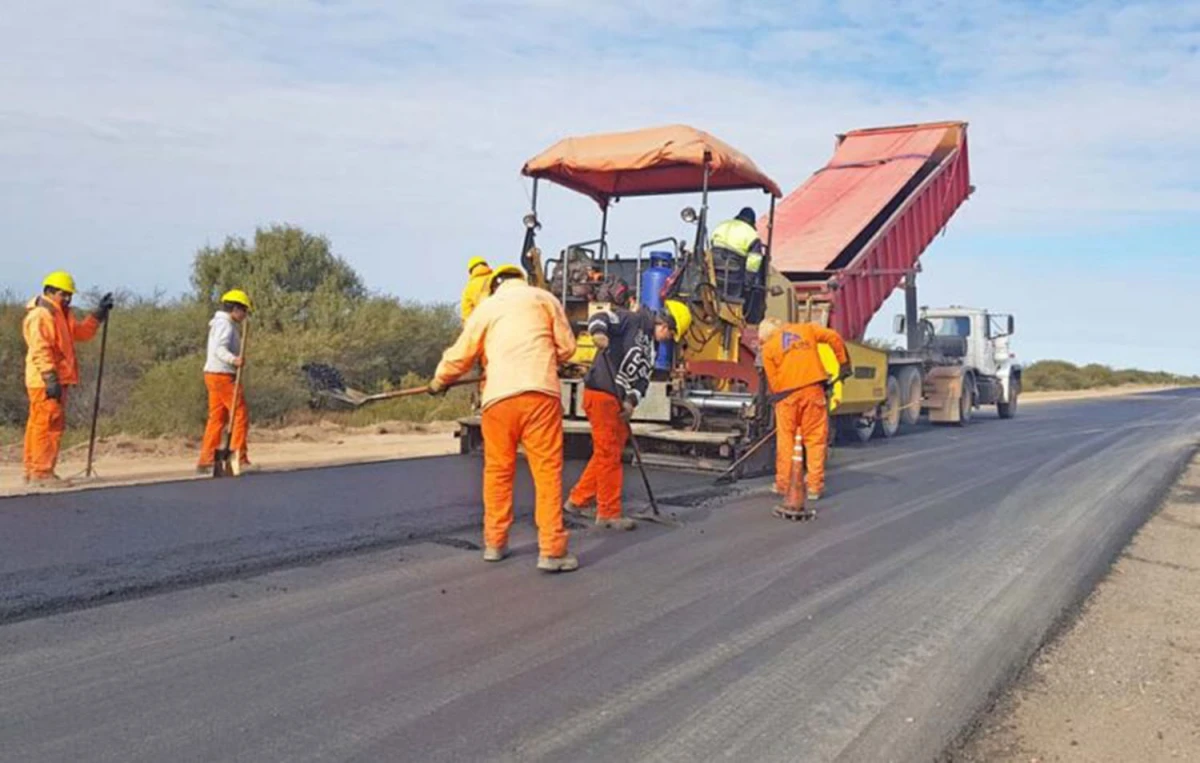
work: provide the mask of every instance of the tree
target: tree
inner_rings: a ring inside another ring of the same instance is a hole
[[[205,247],[196,253],[191,280],[197,300],[214,307],[222,294],[232,288],[244,289],[251,297],[257,324],[278,331],[320,325],[327,328],[337,328],[349,317],[355,306],[366,298],[366,290],[359,276],[347,262],[332,253],[330,243],[325,237],[312,235],[297,227],[276,225],[267,229],[257,228],[252,248],[242,238],[228,237],[221,248]]]

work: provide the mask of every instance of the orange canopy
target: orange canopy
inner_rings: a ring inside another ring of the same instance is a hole
[[[522,169],[523,176],[544,178],[590,196],[603,206],[615,197],[702,191],[706,156],[710,171],[708,186],[711,191],[759,188],[777,197],[782,195],[778,186],[756,166],[750,158],[708,133],[683,125],[674,125],[627,132],[601,134],[563,139],[526,163]]]

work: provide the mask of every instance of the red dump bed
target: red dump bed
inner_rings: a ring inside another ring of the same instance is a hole
[[[966,122],[946,122],[854,131],[842,136],[832,160],[782,201],[776,210],[771,250],[772,264],[792,281],[802,304],[809,301],[821,312],[829,311],[829,324],[848,339],[861,339],[871,318],[916,263],[921,254],[970,193]]]

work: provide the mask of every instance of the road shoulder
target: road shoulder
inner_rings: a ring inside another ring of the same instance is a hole
[[[1200,456],[1195,457],[1164,503],[1123,552],[1107,578],[1091,594],[1073,623],[1037,655],[1019,680],[980,721],[973,736],[947,757],[961,763],[981,761],[1138,761],[1200,760]]]

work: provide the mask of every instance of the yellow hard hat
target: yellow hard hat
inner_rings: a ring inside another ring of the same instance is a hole
[[[523,269],[515,265],[509,264],[499,266],[493,271],[488,281],[488,292],[493,294],[501,278],[505,278],[518,277],[525,281],[526,275]]]
[[[243,290],[237,289],[232,289],[223,294],[221,298],[221,302],[226,303],[231,303],[243,306],[249,311],[251,308],[251,302],[249,297]]]
[[[470,259],[467,264],[468,273],[472,273],[476,267],[481,266],[481,265],[486,267],[488,264],[486,260],[482,257],[477,256]]]
[[[662,314],[670,320],[666,321],[671,328],[677,341],[683,338],[689,330],[692,323],[692,314],[690,308],[683,302],[676,300],[666,300]]]
[[[44,288],[48,287],[72,294],[76,293],[76,285],[72,276],[68,273],[64,271],[56,271],[51,273],[44,279],[43,284]]]

